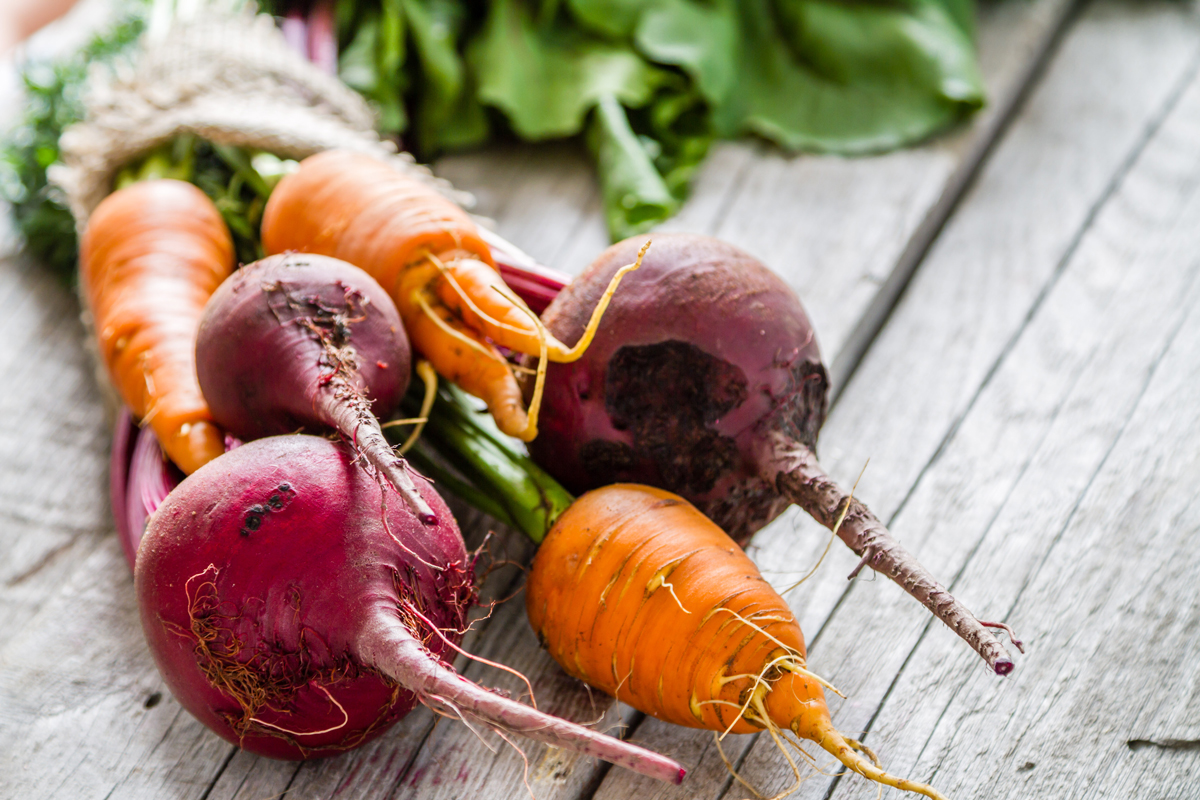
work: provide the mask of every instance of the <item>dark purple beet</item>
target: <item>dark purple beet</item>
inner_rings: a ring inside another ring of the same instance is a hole
[[[575,493],[617,482],[649,483],[684,496],[741,543],[794,502],[837,533],[862,559],[851,578],[867,565],[893,579],[963,637],[1000,675],[1012,671],[1012,659],[988,629],[956,601],[893,537],[867,507],[835,485],[815,458],[816,437],[826,415],[828,382],[811,325],[794,291],[758,260],[727,242],[690,234],[655,234],[640,268],[624,278],[588,351],[574,364],[549,364],[539,435],[528,447],[536,460]],[[648,237],[642,235],[611,246],[555,299],[542,316],[550,333],[567,344],[577,341],[614,272],[633,261]]]
[[[777,516],[790,502],[760,475],[756,460],[763,427],[776,425],[812,449],[826,413],[828,383],[812,328],[796,294],[777,276],[750,255],[718,239],[682,234],[657,234],[640,267],[624,278],[587,353],[574,364],[549,364],[539,435],[529,446],[534,457],[575,493],[617,482],[647,483],[683,495],[740,542]],[[592,311],[616,270],[634,260],[645,236],[611,246],[549,306],[542,318],[551,332],[565,343],[578,340]]]
[[[355,463],[355,453],[345,444],[309,436],[279,436],[248,443],[204,465],[174,489],[154,514],[138,552],[135,580],[144,632],[161,672],[179,703],[221,736],[251,751],[276,758],[305,758],[336,753],[371,740],[420,701],[449,716],[600,757],[655,777],[677,782],[683,772],[678,763],[552,716],[479,687],[452,671],[449,640],[457,644],[466,628],[466,610],[474,600],[472,567],[453,517],[428,482],[418,476],[417,488],[440,522],[423,526],[406,504],[386,503],[381,485]]]
[[[241,268],[223,283],[208,302],[198,331],[196,359],[199,383],[215,422],[242,440],[306,430],[336,429],[355,446],[366,461],[375,467],[430,525],[436,521],[413,487],[406,462],[390,449],[376,418],[394,413],[407,387],[411,369],[411,350],[395,305],[375,280],[354,265],[325,256],[295,253],[272,256]]]

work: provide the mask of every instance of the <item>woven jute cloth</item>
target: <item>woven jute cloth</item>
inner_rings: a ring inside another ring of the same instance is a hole
[[[289,46],[269,16],[225,8],[210,0],[203,17],[191,22],[176,22],[160,35],[146,34],[128,63],[92,70],[86,87],[84,120],[68,128],[60,139],[61,161],[50,168],[49,179],[64,193],[81,235],[93,210],[112,190],[116,174],[125,166],[183,134],[192,134],[215,143],[271,152],[280,157],[299,159],[323,150],[341,148],[365,153],[430,183],[459,204],[470,204],[470,195],[459,192],[374,132],[374,113],[358,94],[305,60]],[[96,349],[92,317],[85,298],[81,296],[82,316],[98,382],[114,421],[122,407]]]
[[[117,171],[149,151],[187,133],[221,144],[268,151],[282,157],[299,159],[326,149],[342,148],[371,154],[431,183],[462,204],[470,197],[456,191],[374,132],[372,111],[359,95],[291,50],[269,16],[237,11],[206,15],[202,20],[176,23],[161,36],[145,35],[131,64],[95,71],[89,77],[83,121],[66,129],[61,140],[61,162],[50,169],[50,180],[63,191],[81,231],[93,209],[110,193]]]

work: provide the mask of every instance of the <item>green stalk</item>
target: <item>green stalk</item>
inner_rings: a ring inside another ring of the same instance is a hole
[[[442,384],[423,433],[409,456],[427,474],[471,505],[520,530],[536,543],[540,543],[557,518],[574,501],[574,497],[529,458],[517,442],[498,431],[490,415],[475,410],[467,396],[454,386]],[[405,401],[405,413],[413,413],[420,400],[411,392]]]
[[[141,159],[128,164],[120,170],[114,183],[114,188],[119,190],[137,182],[160,179],[174,179],[184,181],[191,181],[194,175],[196,141],[194,136],[180,136],[168,143],[154,149]]]

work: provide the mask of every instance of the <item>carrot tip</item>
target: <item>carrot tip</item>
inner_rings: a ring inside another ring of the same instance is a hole
[[[1015,666],[1012,660],[1007,658],[1001,658],[996,661],[993,667],[996,674],[1001,676],[1005,676],[1013,672]]]

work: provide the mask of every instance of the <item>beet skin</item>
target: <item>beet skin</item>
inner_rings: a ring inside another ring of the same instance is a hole
[[[411,350],[396,306],[376,281],[361,269],[337,259],[312,254],[290,253],[265,258],[239,269],[219,287],[207,303],[197,334],[196,361],[199,383],[215,421],[242,440],[306,430],[313,433],[331,427],[354,445],[360,456],[383,475],[427,524],[436,524],[437,518],[416,490],[406,462],[391,450],[376,418],[394,413],[407,387],[411,369]]]
[[[452,515],[427,481],[416,475],[416,489],[438,520],[431,524],[418,518],[390,487],[362,469],[349,445],[309,436],[294,435],[261,439],[233,450],[203,466],[174,489],[153,516],[136,558],[135,581],[144,632],[162,674],[179,703],[221,736],[253,752],[277,758],[305,758],[336,753],[369,741],[421,702],[443,716],[463,720],[478,732],[495,731],[507,738],[522,736],[602,759],[649,776],[678,783],[686,772],[677,762],[480,687],[455,672],[449,662],[467,626],[466,610],[474,602],[473,571]]]

